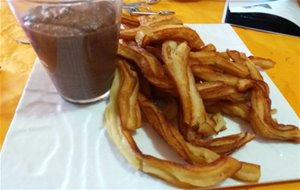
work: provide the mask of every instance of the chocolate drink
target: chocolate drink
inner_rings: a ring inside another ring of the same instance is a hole
[[[64,98],[70,101],[88,101],[101,96],[109,89],[116,65],[115,64],[116,51],[118,44],[119,24],[116,20],[116,12],[111,2],[101,1],[90,3],[85,2],[81,4],[69,6],[39,6],[32,9],[23,17],[23,26],[41,62],[46,69],[57,89]]]

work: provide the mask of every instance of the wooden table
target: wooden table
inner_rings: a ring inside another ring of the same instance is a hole
[[[34,52],[30,45],[26,45],[16,42],[15,39],[24,38],[24,34],[10,11],[6,1],[0,0],[0,45],[0,67],[0,136],[0,150],[14,115],[18,103],[36,57]],[[272,34],[234,27],[235,30],[253,54],[258,56],[271,58],[278,63],[275,67],[267,71],[269,75],[296,112],[300,117],[300,42],[300,38],[277,34]],[[179,18],[186,23],[221,23],[225,1],[223,0],[199,0],[183,1],[161,0],[160,3],[152,6],[153,10],[167,9],[174,10]],[[291,182],[248,188],[257,190],[262,189],[300,189],[300,182]],[[131,0],[126,0],[126,2],[134,2]]]

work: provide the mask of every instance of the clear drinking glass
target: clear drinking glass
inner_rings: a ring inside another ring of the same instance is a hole
[[[115,62],[117,49],[122,5],[122,0],[8,0],[11,9],[24,30],[40,60],[50,77],[60,95],[65,99],[71,102],[78,103],[88,103],[100,100],[107,96],[116,66]]]

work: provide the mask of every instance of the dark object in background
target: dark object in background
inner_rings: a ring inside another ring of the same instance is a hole
[[[227,7],[227,11],[224,22],[227,23],[244,27],[267,31],[280,33],[290,35],[296,36],[300,37],[300,27],[294,23],[284,18],[274,15],[263,13],[231,13],[229,9],[229,7]]]

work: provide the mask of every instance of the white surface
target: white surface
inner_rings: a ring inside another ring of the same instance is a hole
[[[232,13],[263,13],[275,15],[282,17],[294,23],[300,27],[300,8],[298,4],[297,0],[278,0],[274,1],[266,0],[257,0],[259,1],[247,0],[242,1],[240,0],[228,0],[229,8]]]
[[[62,189],[118,188],[123,189],[159,189],[174,188],[159,180],[149,176],[133,169],[111,143],[103,122],[103,113],[106,103],[102,102],[91,105],[79,106],[68,103],[60,98],[39,62],[37,62],[34,67],[30,78],[19,105],[3,146],[1,162],[1,189],[15,188]],[[232,155],[234,157],[244,161],[256,163],[261,165],[262,174],[260,182],[267,182],[300,179],[300,145],[296,144],[262,140],[258,138]],[[229,25],[191,25],[200,35],[205,42],[215,44],[219,50],[234,49],[251,54]],[[146,133],[140,129],[134,137],[144,152],[153,154],[162,158],[166,157],[176,161],[177,156],[165,146],[164,141],[157,139],[151,140],[146,136],[154,136],[150,128],[146,127]],[[265,79],[270,85],[273,107],[278,108],[277,118],[280,122],[293,124],[299,126],[299,119],[267,75],[263,73]],[[241,130],[238,124],[227,120],[227,129],[222,135],[235,133]],[[243,183],[228,179],[219,186],[235,186]],[[242,130],[252,131],[248,125],[241,124]]]

